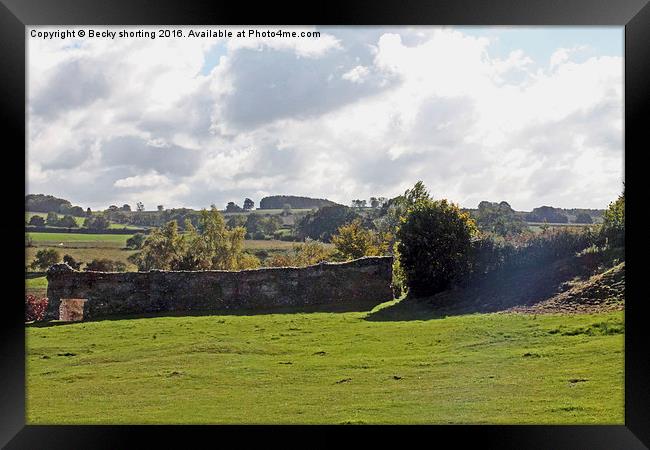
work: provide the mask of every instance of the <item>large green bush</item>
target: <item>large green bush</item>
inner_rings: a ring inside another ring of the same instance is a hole
[[[623,247],[625,246],[625,193],[623,192],[616,201],[612,202],[604,214],[604,221],[601,230],[601,236],[605,239],[607,244],[610,248]]]
[[[59,252],[55,249],[49,248],[38,250],[33,261],[30,266],[34,270],[40,269],[43,270],[47,270],[51,266],[60,262],[61,258]]]
[[[416,201],[406,212],[397,231],[399,259],[410,294],[414,297],[428,296],[444,290],[468,272],[471,266],[471,241],[477,230],[476,225],[467,213],[463,213],[458,206],[445,200],[434,201],[427,198],[423,198]]]

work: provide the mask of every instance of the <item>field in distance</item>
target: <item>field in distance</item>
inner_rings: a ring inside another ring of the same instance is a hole
[[[67,253],[78,261],[89,262],[95,259],[110,259],[126,263],[128,271],[136,271],[137,267],[128,261],[128,257],[137,251],[126,249],[126,241],[133,235],[89,234],[57,233],[26,233],[32,240],[33,247],[26,247],[26,265],[33,261],[38,250],[45,248],[52,248],[57,249],[62,257]],[[276,240],[246,240],[243,247],[252,254],[258,254],[263,251],[268,255],[290,252],[297,243],[293,242]],[[37,278],[26,280],[27,293],[41,294],[45,277],[41,280]]]
[[[28,424],[154,424],[285,423],[524,424],[624,424],[624,337],[623,312],[582,315],[477,314],[428,320],[373,320],[373,312],[342,313],[291,313],[129,318],[27,328],[27,391],[26,414]]]

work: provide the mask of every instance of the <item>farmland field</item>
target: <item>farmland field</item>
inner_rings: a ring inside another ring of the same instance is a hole
[[[428,320],[373,319],[373,312],[346,313],[288,313],[249,315],[211,315],[187,317],[133,318],[27,327],[27,424],[63,424],[280,423],[373,423],[624,424],[623,350],[623,312],[588,315],[549,315],[479,314]]]
[[[37,251],[42,248],[56,248],[62,256],[67,253],[78,261],[89,262],[94,259],[106,258],[123,262],[127,265],[127,270],[132,271],[137,270],[136,266],[130,263],[127,258],[137,251],[125,249],[126,241],[133,235],[95,234],[51,233],[26,233],[32,240],[33,247],[26,247],[26,261],[28,265],[33,260]],[[291,251],[297,243],[293,242],[276,240],[245,240],[244,249],[254,254],[264,251],[268,254],[276,254]]]

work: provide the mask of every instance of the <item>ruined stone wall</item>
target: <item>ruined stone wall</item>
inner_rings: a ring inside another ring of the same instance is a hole
[[[325,263],[302,268],[268,268],[238,271],[158,271],[117,273],[76,271],[64,264],[53,265],[47,272],[49,305],[47,316],[51,319],[58,319],[60,299],[75,298],[89,299],[84,306],[84,318],[88,318],[119,314],[136,314],[175,311],[190,311],[236,309],[261,310],[280,307],[320,307],[324,309],[341,307],[361,310],[370,309],[376,305],[392,299],[391,281],[392,277],[392,257],[367,257],[344,263]]]

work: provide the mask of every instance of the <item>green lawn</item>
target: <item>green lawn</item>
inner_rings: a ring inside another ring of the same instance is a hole
[[[298,313],[243,315],[215,315],[111,320],[27,328],[27,424],[59,424],[282,423],[484,423],[517,424],[523,423],[624,424],[624,382],[623,313],[563,316],[547,315],[480,314],[429,320],[386,321],[386,315],[358,312],[346,313]]]

